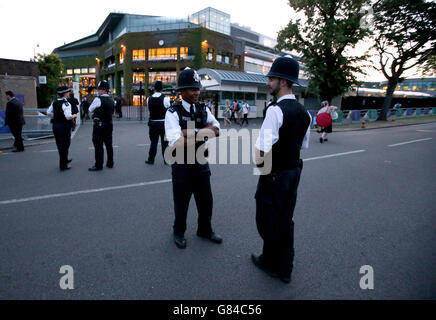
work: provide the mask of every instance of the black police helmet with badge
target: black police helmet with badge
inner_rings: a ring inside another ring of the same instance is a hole
[[[201,89],[202,87],[200,82],[200,78],[196,70],[187,67],[179,74],[177,91],[178,90],[187,89]]]
[[[282,78],[290,81],[299,85],[298,81],[299,71],[299,65],[297,61],[293,58],[289,56],[279,57],[274,61],[270,70],[266,77],[271,77]]]
[[[71,90],[69,87],[65,86],[62,86],[58,87],[56,91],[59,96],[63,96],[66,93],[70,92]]]
[[[98,85],[97,90],[103,90],[108,92],[110,89],[109,83],[105,80],[101,80],[103,81],[100,81]]]

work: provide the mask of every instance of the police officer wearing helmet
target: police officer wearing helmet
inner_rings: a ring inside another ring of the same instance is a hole
[[[107,81],[104,80],[99,82],[97,89],[98,95],[93,101],[89,108],[89,112],[93,113],[92,117],[94,122],[92,139],[95,150],[95,165],[88,170],[91,171],[99,171],[103,170],[104,154],[103,144],[105,145],[107,153],[106,167],[113,168],[114,165],[112,139],[113,127],[112,118],[114,107],[114,101],[108,94],[110,87]]]
[[[219,245],[223,239],[214,233],[211,225],[213,201],[210,180],[211,173],[207,160],[196,158],[203,151],[203,155],[207,156],[204,145],[208,138],[213,138],[219,136],[220,125],[207,107],[198,103],[201,88],[200,79],[196,71],[187,67],[179,75],[177,89],[182,97],[181,101],[175,102],[168,110],[165,117],[165,131],[169,146],[165,154],[165,160],[172,165],[172,176],[175,217],[173,228],[174,242],[178,248],[186,248],[186,240],[184,236],[186,229],[186,222],[189,203],[192,195],[194,196],[198,212],[198,220],[197,235]],[[172,156],[177,155],[175,161],[168,160],[170,152]]]
[[[157,151],[157,147],[159,139],[161,139],[162,155],[164,156],[166,147],[168,146],[168,141],[165,140],[165,117],[167,110],[171,105],[170,99],[161,93],[163,86],[160,80],[156,81],[154,86],[155,92],[151,97],[147,98],[147,105],[149,109],[149,115],[150,119],[149,124],[149,135],[151,143],[149,153],[148,160],[145,161],[146,164],[153,165]]]
[[[47,114],[52,117],[53,131],[59,154],[59,165],[61,172],[72,168],[68,165],[72,160],[68,160],[68,153],[71,142],[71,121],[77,117],[77,114],[72,114],[71,105],[67,100],[70,90],[67,86],[62,86],[57,88],[58,99],[53,102],[47,110]]]
[[[299,65],[295,59],[288,57],[279,57],[274,62],[267,76],[269,80],[267,85],[271,94],[277,98],[277,102],[268,108],[256,145],[257,162],[263,171],[259,179],[255,196],[256,202],[256,222],[258,231],[263,241],[263,247],[262,254],[258,255],[252,254],[252,260],[255,265],[268,274],[286,283],[290,283],[293,266],[294,252],[294,231],[293,214],[297,197],[297,191],[303,166],[300,156],[300,149],[308,147],[310,131],[311,116],[301,104],[297,102],[295,97],[292,93],[292,84],[298,84]]]

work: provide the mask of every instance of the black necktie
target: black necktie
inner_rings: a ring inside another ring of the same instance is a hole
[[[190,112],[191,120],[194,121],[195,121],[195,117],[194,106],[192,103],[190,106]]]

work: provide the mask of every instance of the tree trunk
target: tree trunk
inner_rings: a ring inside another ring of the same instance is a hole
[[[387,89],[385,98],[382,107],[378,120],[379,121],[387,121],[387,117],[388,111],[390,107],[395,89],[398,83],[398,79],[389,79],[388,83],[388,87]]]

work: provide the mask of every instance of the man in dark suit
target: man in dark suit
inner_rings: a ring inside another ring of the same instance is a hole
[[[22,128],[25,123],[23,112],[23,104],[19,100],[15,98],[13,91],[8,91],[5,93],[8,101],[6,106],[5,119],[5,124],[9,126],[11,132],[15,139],[14,145],[15,149],[12,152],[23,152],[24,148],[22,136]]]

